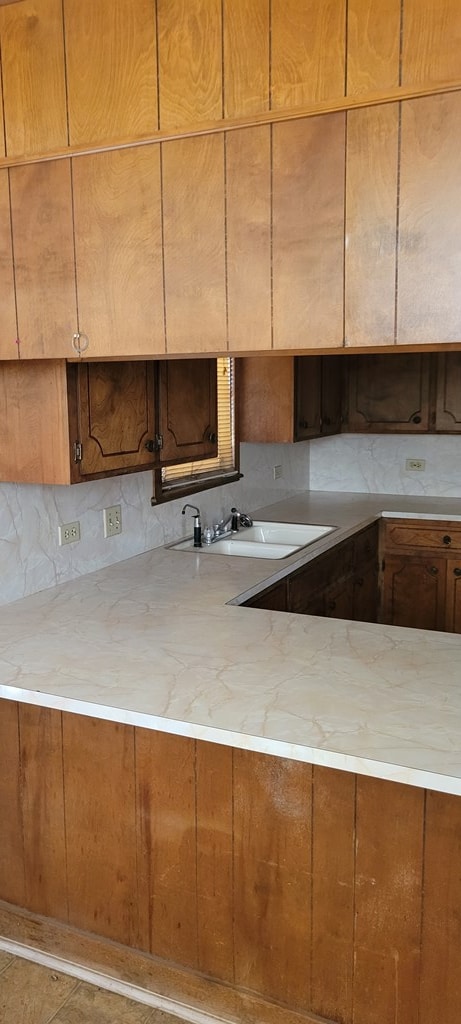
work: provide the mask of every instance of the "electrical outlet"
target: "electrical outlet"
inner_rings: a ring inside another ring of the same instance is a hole
[[[283,474],[283,472],[282,465],[277,465],[273,467],[273,478],[274,480],[282,478]]]
[[[60,525],[58,528],[59,546],[77,542],[80,541],[80,525],[79,520],[71,523]]]
[[[106,538],[121,534],[122,530],[122,524],[121,505],[116,505],[103,509],[104,537]]]
[[[410,458],[406,460],[405,467],[406,471],[425,471],[426,461],[423,459],[415,459]]]

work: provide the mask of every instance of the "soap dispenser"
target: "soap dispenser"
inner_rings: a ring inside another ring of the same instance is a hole
[[[199,508],[188,503],[184,505],[182,511],[182,515],[185,515],[186,509],[189,508],[193,510],[194,526],[194,547],[200,548],[202,546],[201,529],[201,514]]]

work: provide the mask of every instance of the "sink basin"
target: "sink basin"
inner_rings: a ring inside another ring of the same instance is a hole
[[[254,521],[253,526],[248,528],[243,528],[236,534],[228,534],[209,545],[204,545],[199,549],[194,547],[193,539],[189,538],[169,545],[173,550],[188,551],[195,551],[201,553],[275,559],[280,559],[284,558],[333,531],[337,527],[320,525]]]

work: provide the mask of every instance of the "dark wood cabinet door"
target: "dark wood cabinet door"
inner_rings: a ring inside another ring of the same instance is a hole
[[[446,630],[450,632],[461,633],[461,555],[456,558],[448,558],[447,563],[446,604],[446,622],[445,626]]]
[[[81,443],[81,461],[74,462],[73,479],[78,480],[86,477],[137,469],[151,469],[158,461],[158,456],[145,446],[153,440],[155,431],[154,412],[154,363],[145,361],[109,361],[74,365],[69,366],[69,403],[71,411],[70,441],[72,459],[74,442]]]
[[[435,430],[446,433],[461,433],[461,352],[442,353],[437,355],[437,384]]]
[[[246,606],[270,610],[287,612],[287,580],[282,580],[267,589],[253,598],[246,602]]]
[[[365,355],[353,357],[348,362],[348,406],[347,429],[353,432],[408,433],[428,431],[430,423],[430,356],[416,353]]]
[[[329,436],[337,434],[341,431],[342,415],[342,398],[344,361],[340,357],[332,356],[321,357],[321,436]]]
[[[321,389],[322,367],[321,357],[296,357],[295,362],[295,413],[294,440],[299,441],[320,436],[321,432]]]
[[[420,557],[394,556],[386,556],[382,584],[383,588],[382,599],[382,621],[387,624],[431,630],[443,630],[445,626],[445,603],[446,559],[438,557],[433,557],[429,554]]]
[[[339,580],[325,590],[324,595],[324,613],[325,617],[329,617],[352,620],[354,616],[354,580],[352,574],[340,580]]]
[[[324,616],[324,571],[321,564],[322,559],[320,558],[288,578],[287,591],[287,610],[291,613]]]
[[[162,361],[159,366],[159,431],[163,439],[163,446],[161,450],[161,460],[163,464],[207,459],[217,456],[217,367],[215,359],[183,359]]]
[[[379,595],[378,562],[378,550],[379,528],[378,523],[373,523],[354,538],[355,557],[354,564],[353,619],[357,621],[378,622]]]

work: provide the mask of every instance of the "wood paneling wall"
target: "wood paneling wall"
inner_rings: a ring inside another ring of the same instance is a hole
[[[69,714],[0,701],[0,898],[167,959],[242,989],[249,989],[292,1009],[314,1013],[340,1024],[441,1024],[458,1024],[461,977],[459,951],[461,940],[461,799],[389,782]]]

